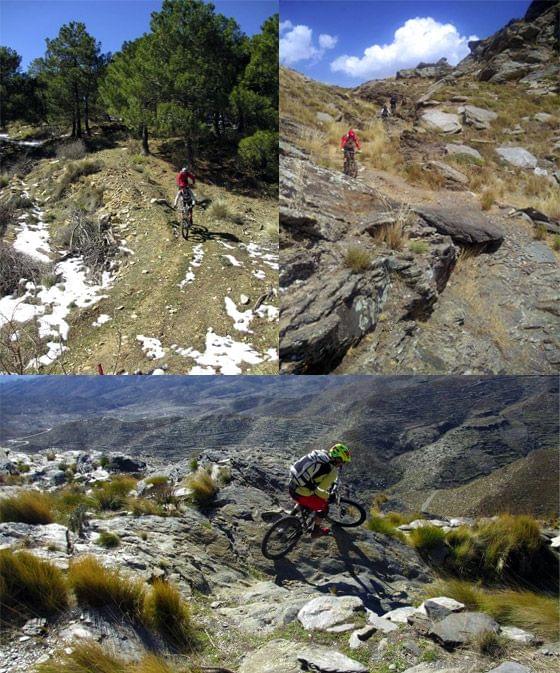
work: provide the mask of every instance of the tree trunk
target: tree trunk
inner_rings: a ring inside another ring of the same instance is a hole
[[[76,126],[76,137],[80,138],[82,137],[81,114],[79,99],[78,90],[76,85],[74,91],[75,110]]]
[[[91,134],[91,130],[89,124],[89,96],[86,96],[85,99],[84,115],[85,127],[86,132],[89,137]]]
[[[71,136],[72,138],[76,137],[76,123],[75,110],[73,111],[72,124],[72,131]]]
[[[146,123],[142,123],[142,154],[145,156],[149,155],[150,153],[148,142],[148,128]]]
[[[219,138],[221,135],[221,130],[219,121],[219,113],[215,112],[217,113],[214,113],[214,117],[213,121],[215,133]]]

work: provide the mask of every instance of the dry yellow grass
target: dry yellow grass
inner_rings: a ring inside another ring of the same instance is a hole
[[[208,472],[203,468],[199,468],[196,472],[188,477],[186,482],[188,487],[192,490],[192,499],[198,506],[203,507],[209,505],[214,499],[218,492],[219,488]]]
[[[48,524],[53,522],[54,520],[52,499],[46,494],[36,491],[24,491],[12,497],[0,499],[0,522],[16,522],[32,524]]]
[[[485,189],[482,193],[480,200],[482,209],[485,210],[489,210],[496,201],[496,196],[494,192],[490,189]]]
[[[369,266],[372,260],[370,252],[362,247],[355,245],[348,247],[344,259],[345,266],[351,269],[355,272],[365,271]]]
[[[192,648],[196,639],[194,629],[191,623],[189,607],[183,600],[177,588],[172,584],[162,580],[156,580],[153,584],[144,604],[144,617],[145,621],[175,647],[181,650]]]

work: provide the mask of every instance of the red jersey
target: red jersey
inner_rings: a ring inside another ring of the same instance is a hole
[[[343,149],[349,139],[353,139],[355,143],[358,150],[362,149],[361,148],[359,140],[356,134],[353,138],[347,134],[346,134],[341,138],[341,142],[340,147]]]
[[[177,186],[181,189],[192,186],[194,186],[195,182],[195,176],[190,172],[186,171],[182,171],[177,174],[176,178],[176,182]]]

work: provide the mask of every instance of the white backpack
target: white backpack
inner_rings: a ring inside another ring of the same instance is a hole
[[[297,487],[307,487],[316,473],[320,468],[322,464],[330,464],[330,459],[328,455],[325,451],[314,450],[301,458],[289,468],[292,478],[292,483]]]

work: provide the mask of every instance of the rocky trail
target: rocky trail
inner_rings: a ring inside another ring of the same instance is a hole
[[[174,235],[173,228],[179,217],[171,207],[175,195],[173,168],[157,154],[148,158],[133,155],[123,146],[93,152],[83,161],[96,161],[91,173],[78,178],[58,198],[57,185],[64,180],[70,161],[62,159],[39,159],[22,181],[13,178],[3,191],[7,198],[29,197],[32,204],[19,215],[18,224],[5,238],[17,250],[32,256],[36,261],[54,263],[49,285],[28,283],[25,288],[0,300],[4,339],[19,343],[27,332],[34,335],[34,354],[23,365],[23,370],[47,373],[95,373],[100,363],[106,373],[274,373],[277,369],[277,287],[276,208],[274,200],[244,196],[215,185],[200,183],[196,195],[208,208],[196,207],[194,213],[195,226],[188,241]],[[65,253],[59,234],[68,225],[77,202],[85,202],[90,211],[87,216],[99,223],[114,251],[101,278],[85,265],[80,255]],[[7,351],[5,344],[3,362],[11,361]],[[23,360],[29,351],[22,344]],[[91,211],[88,199],[97,202]]]
[[[156,495],[153,479],[168,478],[178,504],[166,506],[161,514],[135,514],[125,509],[88,514],[85,530],[81,536],[59,523],[40,525],[0,522],[0,549],[24,549],[66,570],[72,561],[88,553],[106,565],[151,583],[159,577],[175,583],[191,606],[191,613],[205,645],[188,655],[191,665],[226,667],[239,673],[375,673],[382,671],[425,673],[442,670],[457,673],[546,673],[556,662],[559,647],[530,632],[502,624],[445,596],[425,601],[426,586],[434,577],[432,570],[409,544],[365,529],[335,530],[332,537],[320,540],[302,540],[289,556],[276,562],[267,561],[260,553],[260,542],[268,524],[286,505],[286,462],[264,451],[225,450],[200,452],[198,460],[221,486],[214,503],[202,510],[187,504],[184,480],[194,470],[190,458],[170,463],[154,457],[143,460],[120,454],[106,454],[102,468],[100,452],[59,451],[35,454],[2,451],[0,470],[3,476],[21,471],[28,483],[45,491],[56,492],[69,476],[58,465],[72,466],[74,488],[90,489],[117,476],[134,475],[139,479],[128,502]],[[113,619],[104,611],[75,607],[55,619],[33,618],[15,629],[4,631],[0,646],[3,670],[15,673],[29,669],[75,643],[90,638],[129,660],[137,659],[147,645],[145,635],[125,619]],[[499,655],[482,654],[475,646],[476,637],[488,631],[498,634],[503,644]],[[445,519],[431,522],[448,530],[469,523],[469,519]],[[118,545],[108,549],[99,545],[102,530],[118,536]],[[3,486],[2,497],[13,495],[25,486]],[[152,649],[169,655],[162,643],[151,643]],[[427,522],[417,521],[401,528],[409,531]]]

